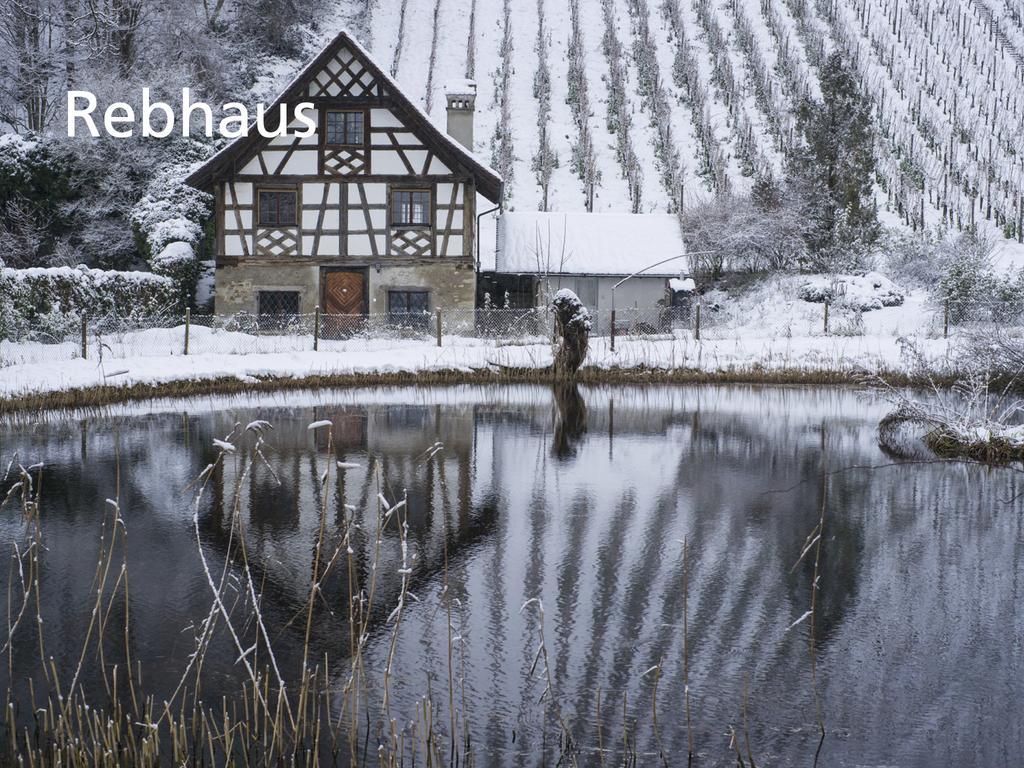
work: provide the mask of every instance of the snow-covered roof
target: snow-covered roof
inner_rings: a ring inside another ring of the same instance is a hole
[[[500,273],[523,274],[629,275],[651,264],[684,254],[684,246],[678,219],[670,214],[510,212],[502,215],[498,225],[496,271]],[[678,259],[644,272],[647,277],[677,277],[687,264],[685,259]]]
[[[449,80],[444,83],[443,90],[445,94],[452,95],[477,94],[477,85],[475,81],[471,79],[456,79],[454,80]]]
[[[305,84],[319,72],[336,51],[346,47],[356,56],[361,58],[369,71],[383,83],[394,104],[425,134],[424,139],[432,142],[475,175],[479,192],[490,201],[497,202],[501,195],[503,178],[482,159],[466,148],[433,122],[426,112],[405,95],[397,83],[361,44],[344,28],[298,73],[266,112],[269,130],[276,128],[275,120],[279,118],[279,104],[303,101]],[[256,121],[251,121],[247,136],[239,137],[213,155],[186,178],[186,183],[198,188],[205,188],[215,178],[229,168],[232,161],[250,152],[267,141],[253,127]]]

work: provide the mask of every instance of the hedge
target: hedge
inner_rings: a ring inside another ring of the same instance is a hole
[[[107,271],[80,266],[75,268],[67,267],[17,269],[0,268],[0,338],[33,338],[37,336],[62,336],[79,323],[83,314],[96,319],[110,315],[128,319],[145,317],[176,310],[179,298],[176,282],[168,277],[142,272]]]

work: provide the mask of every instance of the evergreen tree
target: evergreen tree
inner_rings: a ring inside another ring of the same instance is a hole
[[[803,143],[793,154],[788,170],[790,187],[803,199],[809,226],[804,232],[807,245],[814,258],[812,267],[829,269],[856,268],[861,254],[877,239],[879,232],[877,214],[872,195],[875,167],[873,151],[874,131],[870,101],[863,95],[853,74],[845,65],[839,51],[828,56],[820,71],[821,101],[806,99],[797,112]]]

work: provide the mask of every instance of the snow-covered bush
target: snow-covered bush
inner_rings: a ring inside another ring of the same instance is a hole
[[[112,314],[122,318],[142,317],[168,311],[177,305],[177,296],[174,283],[170,278],[143,272],[121,272],[92,269],[82,266],[75,268],[65,267],[16,269],[0,268],[0,295],[8,300],[0,302],[0,332],[9,337],[16,330],[40,332],[60,337],[76,327],[83,312],[94,318]]]
[[[62,207],[73,194],[72,170],[68,156],[49,141],[12,134],[1,134],[0,139],[0,251],[9,267],[48,266],[63,258],[65,250],[62,236],[70,227]]]
[[[885,234],[879,246],[879,253],[887,271],[903,284],[915,288],[933,288],[942,276],[943,266],[940,262],[938,251],[938,239],[930,231],[917,235],[893,231]]]
[[[935,287],[936,298],[954,304],[968,304],[992,299],[996,281],[993,271],[992,260],[992,244],[986,240],[966,233],[953,241],[942,244],[937,253],[937,261],[941,265],[942,273]]]
[[[183,140],[176,153],[175,160],[161,171],[148,186],[147,192],[131,210],[131,220],[142,255],[154,273],[173,279],[178,288],[179,302],[185,306],[192,302],[201,267],[198,261],[211,216],[212,196],[185,185],[183,180],[189,169],[208,154],[210,148],[198,142]]]
[[[903,291],[883,275],[877,272],[870,272],[864,276],[846,275],[826,276],[814,276],[799,287],[798,294],[799,298],[806,302],[835,304],[862,312],[902,305],[905,297]]]

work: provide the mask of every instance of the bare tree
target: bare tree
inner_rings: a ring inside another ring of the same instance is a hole
[[[0,119],[17,129],[26,129],[33,132],[42,132],[53,119],[59,104],[56,94],[64,73],[62,63],[64,56],[60,25],[63,9],[56,0],[5,0],[0,6],[0,104]]]

